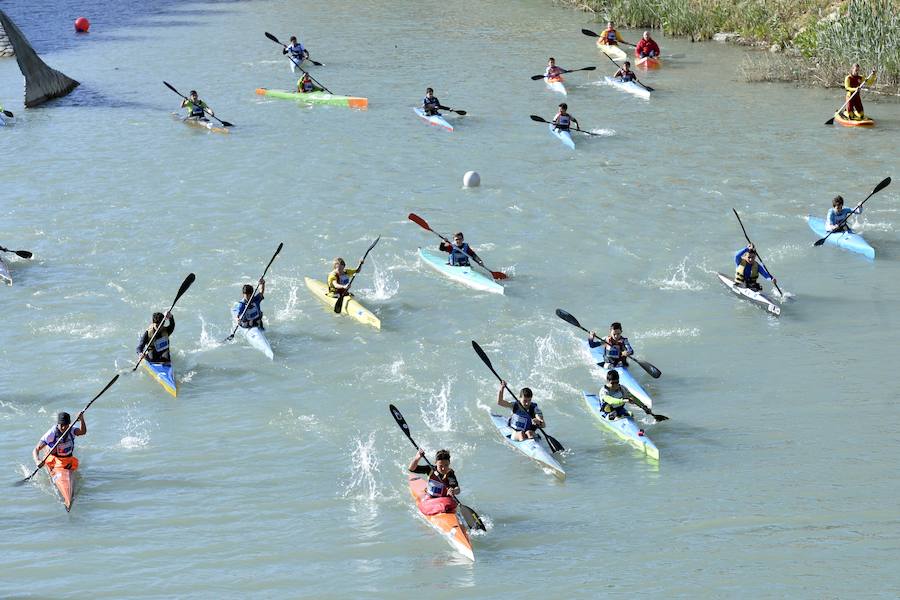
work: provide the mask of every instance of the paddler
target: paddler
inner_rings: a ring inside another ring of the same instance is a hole
[[[408,466],[408,470],[412,473],[426,475],[428,479],[424,495],[419,499],[424,514],[436,514],[440,512],[454,512],[458,503],[454,497],[460,493],[460,487],[455,472],[450,465],[450,451],[442,449],[436,452],[433,469],[430,465],[418,465],[426,453],[420,448]],[[435,511],[430,513],[428,508]]]
[[[50,448],[57,444],[44,464],[49,468],[62,468],[75,471],[78,467],[78,459],[73,456],[76,436],[86,435],[87,429],[83,411],[79,416],[75,424],[71,425],[71,418],[68,412],[59,412],[57,418],[57,424],[50,429],[40,440],[33,450],[33,458],[36,464],[40,464],[39,452],[45,447]]]
[[[308,73],[304,73],[302,77],[298,80],[297,85],[297,93],[308,93],[316,91],[323,91],[323,88],[315,85]]]
[[[854,214],[862,214],[863,210],[861,203],[853,209],[844,208],[844,200],[841,195],[836,195],[832,202],[832,208],[828,211],[825,221],[825,227],[827,231],[833,231],[854,233],[848,224],[849,217]]]
[[[506,401],[504,397],[506,382],[501,380],[497,404],[502,407],[509,408],[513,411],[508,421],[508,425],[514,430],[513,437],[514,441],[522,441],[526,439],[534,439],[536,429],[544,427],[545,425],[542,413],[537,404],[533,400],[533,391],[527,387],[521,389],[518,398],[518,403]]]
[[[545,71],[544,77],[551,80],[561,77],[563,69],[557,66],[556,67],[555,58],[551,57],[548,60],[548,65]]]
[[[600,34],[599,40],[600,44],[607,45],[617,46],[617,44],[624,41],[616,30],[612,21],[608,21],[606,29]]]
[[[598,395],[601,401],[601,409],[609,420],[614,420],[618,418],[631,416],[625,407],[626,402],[637,400],[630,392],[619,384],[619,373],[613,369],[607,372],[605,384]]]
[[[291,68],[292,72],[296,72],[296,70],[303,60],[309,58],[309,53],[302,44],[298,40],[296,36],[291,36],[289,40],[290,44],[284,47],[282,53],[285,55],[290,54],[291,62]]]
[[[328,291],[329,295],[333,297],[340,295],[349,294],[347,291],[351,276],[355,275],[364,264],[364,260],[361,260],[356,268],[351,269],[346,267],[344,259],[340,257],[336,257],[333,261],[333,270],[329,274],[327,279]]]
[[[581,129],[577,119],[568,114],[567,109],[568,108],[566,103],[560,103],[558,106],[558,111],[553,120],[552,123],[557,130],[562,131],[569,131],[572,123],[574,123],[576,129]]]
[[[242,290],[243,297],[240,301],[236,303],[232,309],[232,313],[235,319],[239,319],[238,325],[243,328],[247,329],[257,327],[264,330],[263,317],[263,313],[261,309],[261,303],[264,299],[265,285],[265,281],[262,277],[258,283],[259,287],[259,291],[254,295],[254,287],[249,284],[243,285]]]
[[[847,93],[847,98],[848,102],[844,115],[851,120],[865,120],[865,115],[860,93],[856,93],[862,85],[871,85],[875,83],[876,79],[876,69],[873,68],[871,74],[864,80],[860,74],[860,66],[858,62],[852,65],[850,74],[844,79],[844,87]]]
[[[162,313],[156,312],[152,314],[152,321],[150,326],[143,332],[136,350],[139,356],[143,353],[152,337],[153,343],[148,349],[145,357],[149,362],[156,363],[171,364],[169,337],[173,332],[175,328],[175,324],[174,317],[170,314],[163,315]],[[159,332],[155,337],[153,336],[159,328]]]
[[[623,82],[628,82],[636,80],[636,74],[630,69],[631,65],[630,61],[625,60],[621,68],[619,68],[613,76],[613,78],[618,79]]]
[[[590,347],[593,348],[603,344],[604,348],[603,355],[604,360],[602,366],[606,368],[623,367],[628,367],[627,357],[633,355],[633,349],[627,338],[622,335],[622,326],[620,322],[614,322],[610,325],[609,334],[605,339],[599,339],[596,333],[591,330],[588,342]]]
[[[438,109],[442,107],[439,99],[435,96],[432,88],[427,87],[425,96],[423,100],[422,109],[427,116],[439,115]]]
[[[207,113],[214,116],[214,112],[203,100],[199,99],[198,94],[196,90],[191,90],[188,99],[182,101],[181,108],[188,108],[189,112],[188,117],[201,120],[205,120],[204,115]]]
[[[737,252],[735,259],[736,266],[735,277],[735,285],[757,291],[761,291],[762,287],[757,281],[759,275],[763,275],[764,279],[771,280],[777,286],[777,279],[773,278],[768,272],[762,264],[758,261],[755,247],[752,243]]]
[[[439,250],[449,253],[448,264],[452,266],[470,266],[469,257],[487,270],[482,260],[470,246],[464,240],[464,233],[458,232],[453,235],[453,242],[449,243],[442,241],[439,246]]]
[[[642,36],[635,48],[635,55],[640,58],[647,57],[658,57],[660,54],[660,49],[657,43],[652,38],[649,31],[644,31]]]

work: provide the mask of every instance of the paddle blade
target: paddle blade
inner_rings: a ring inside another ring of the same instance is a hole
[[[825,242],[827,238],[821,238],[814,243],[814,247],[818,247],[823,245]]]
[[[827,126],[833,125],[835,120],[833,116],[832,118],[828,119],[824,124]]]
[[[430,227],[428,223],[421,217],[413,213],[408,214],[408,219],[412,221],[424,229],[430,231],[434,231]]]
[[[340,294],[338,297],[334,307],[334,313],[336,314],[340,314],[343,308],[343,303],[345,296],[344,294]]]
[[[662,374],[660,370],[656,367],[650,363],[639,360],[632,356],[631,358],[636,362],[652,377],[658,379]]]
[[[537,115],[530,115],[530,118],[532,121],[544,123],[550,123],[545,119]]]
[[[467,111],[463,110],[454,110],[453,112],[457,113],[458,115],[463,116],[467,115]]]
[[[33,255],[31,252],[18,250],[14,253],[18,256],[25,259],[31,259]]]
[[[475,511],[466,505],[460,504],[459,505],[458,509],[463,518],[470,529],[485,531],[486,529],[484,523]]]
[[[592,71],[597,69],[597,67],[595,66],[589,66],[591,67],[586,67],[578,70],[587,71]]]
[[[476,341],[472,340],[471,343],[474,350],[479,357],[489,369],[493,372],[495,376],[499,377],[494,369],[490,360],[486,354],[480,346]]]
[[[542,75],[534,75],[530,77],[532,78],[531,79],[536,81],[544,78],[544,76]]]
[[[887,187],[891,182],[891,177],[887,177],[875,187],[872,193],[872,195],[879,192],[880,191]]]
[[[585,29],[581,29],[581,31],[584,35],[592,37],[599,37],[599,35],[594,32],[590,30]]]
[[[278,44],[283,45],[279,40],[277,40],[279,39],[269,32],[265,32],[265,36],[269,39]]]
[[[555,438],[542,430],[545,437],[552,453],[560,452],[566,450],[559,441]]]
[[[220,120],[220,123],[225,127],[233,127],[234,125],[232,123],[225,121]]]
[[[389,409],[393,417],[404,433],[412,442],[411,433],[409,427],[403,416],[397,408],[393,404],[389,404]],[[414,441],[412,444],[418,448]]]
[[[324,66],[323,63],[313,60],[308,58],[307,60],[309,60],[313,65],[318,66]]]
[[[659,422],[668,420],[670,419],[666,416],[660,414],[652,413],[648,413],[653,416],[655,420]]]
[[[563,309],[557,308],[555,314],[560,318],[564,320],[577,328],[584,329],[581,325],[579,321],[572,315]]]
[[[492,277],[497,280],[504,280],[508,279],[508,277],[505,273],[497,271],[491,271]]]
[[[2,112],[4,116],[6,116],[10,118],[13,118],[14,116],[15,115],[11,112],[7,110],[3,110]]]
[[[190,287],[192,285],[196,278],[194,273],[190,273],[185,279],[182,284],[173,302],[173,306]]]

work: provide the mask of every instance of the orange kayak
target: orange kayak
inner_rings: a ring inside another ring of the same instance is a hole
[[[849,127],[870,127],[875,125],[875,121],[871,119],[856,120],[843,117],[840,113],[835,113],[834,118],[835,123]]]
[[[647,69],[656,69],[661,67],[661,61],[656,57],[640,57],[636,59],[636,66],[641,67]]]
[[[73,471],[71,470],[59,467],[51,468],[47,465],[46,470],[51,481],[54,485],[67,511],[70,511],[74,496],[74,484]]]
[[[425,494],[426,480],[410,474],[408,483],[411,495],[415,501],[420,514],[435,530],[442,534],[451,546],[459,553],[473,561],[475,560],[471,542],[464,524],[460,520],[456,513],[442,513],[434,515],[425,515],[421,510],[419,503],[420,498]]]

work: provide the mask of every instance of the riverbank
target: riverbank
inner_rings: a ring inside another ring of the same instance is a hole
[[[702,2],[694,0],[555,0],[560,4],[596,14],[599,21],[610,19],[622,27],[657,29],[667,35],[688,37],[693,41],[716,40],[758,47],[762,52],[749,56],[741,65],[740,72],[747,81],[790,81],[810,86],[839,87],[853,62],[860,62],[866,72],[874,66],[878,67],[878,80],[872,91],[881,94],[900,95],[900,3],[896,0],[852,0],[841,2],[829,0],[713,0]]]

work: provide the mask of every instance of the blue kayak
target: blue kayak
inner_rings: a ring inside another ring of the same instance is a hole
[[[575,146],[574,142],[569,131],[561,131],[556,129],[553,124],[549,124],[549,130],[551,134],[558,139],[567,147],[574,150]]]
[[[146,371],[153,376],[156,381],[170,394],[174,397],[177,397],[177,385],[175,380],[174,371],[172,364],[154,363],[144,360],[141,364]]]
[[[872,260],[875,258],[875,250],[860,234],[844,232],[842,233],[834,233],[827,238],[825,243],[839,247],[852,252],[860,254]],[[807,218],[808,226],[821,238],[825,237],[827,233],[824,219],[809,215]]]

